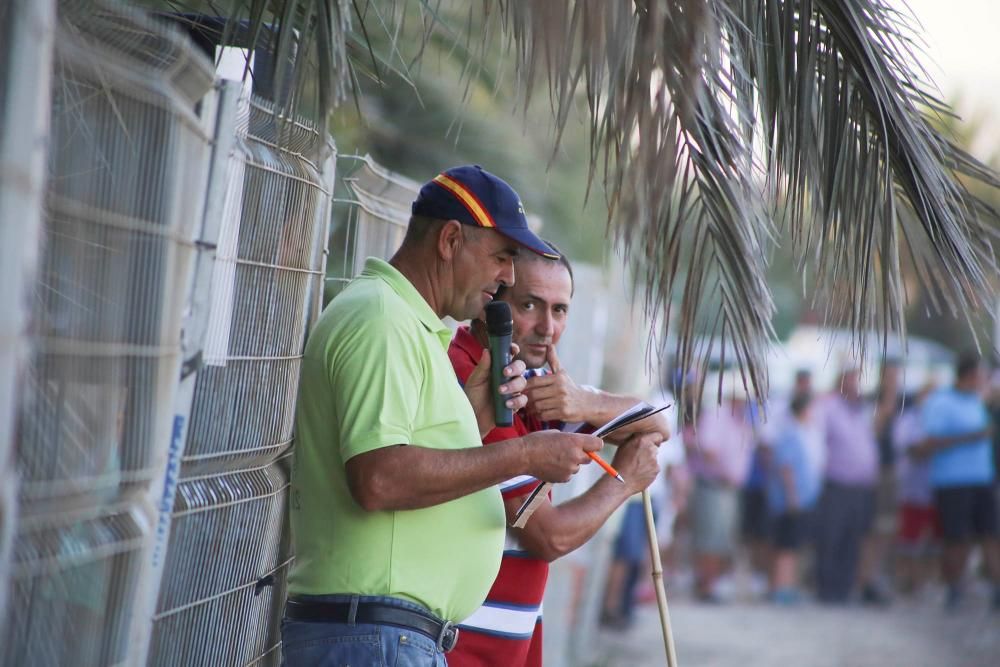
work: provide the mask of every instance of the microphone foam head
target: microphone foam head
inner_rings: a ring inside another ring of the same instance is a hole
[[[485,306],[487,331],[491,335],[496,336],[511,335],[513,330],[512,316],[509,304],[503,301],[493,301]]]

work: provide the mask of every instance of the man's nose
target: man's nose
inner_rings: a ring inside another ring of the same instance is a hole
[[[499,275],[497,276],[498,282],[507,287],[513,286],[515,282],[514,261],[512,257],[505,264]]]
[[[536,327],[536,334],[550,339],[554,334],[555,322],[554,318],[551,312],[546,310],[538,319]]]

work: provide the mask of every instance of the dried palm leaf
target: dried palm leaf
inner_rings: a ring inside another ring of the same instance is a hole
[[[688,368],[696,361],[695,328],[709,295],[718,295],[719,312],[709,329],[731,345],[748,385],[759,395],[767,392],[764,360],[773,306],[764,275],[774,235],[768,212],[775,210],[786,223],[803,272],[816,275],[816,297],[832,322],[848,324],[857,332],[878,327],[885,334],[905,331],[898,255],[904,247],[951,312],[963,315],[990,305],[990,277],[998,273],[991,246],[998,215],[964,187],[957,173],[997,187],[997,176],[937,133],[928,118],[949,111],[929,93],[921,72],[914,70],[914,33],[905,16],[882,0],[648,0],[631,4],[563,0],[531,3],[500,2],[523,77],[545,76],[559,123],[578,88],[585,88],[592,122],[592,157],[614,208],[612,231],[647,287],[647,309],[668,315],[674,302],[679,361]],[[863,356],[864,338],[855,339]]]
[[[931,94],[923,72],[914,67],[916,33],[905,14],[883,0],[540,0],[488,0],[470,6],[467,25],[458,28],[443,21],[440,2],[416,1],[420,47],[415,58],[405,59],[399,44],[408,36],[406,0],[351,0],[356,20],[349,29],[345,0],[246,0],[250,17],[272,16],[281,27],[277,61],[286,63],[296,43],[301,53],[316,47],[324,110],[338,101],[355,73],[347,59],[348,44],[371,44],[366,31],[376,25],[390,43],[380,56],[367,51],[376,77],[380,63],[404,73],[420,59],[431,35],[445,36],[465,57],[470,78],[484,66],[493,36],[504,38],[527,106],[535,89],[546,89],[559,132],[582,97],[590,113],[592,182],[603,188],[610,204],[609,230],[645,288],[644,303],[677,337],[679,362],[687,369],[708,356],[697,348],[698,330],[706,322],[743,370],[745,385],[759,395],[766,395],[765,350],[773,334],[770,323],[774,307],[764,273],[777,236],[772,219],[783,219],[804,275],[815,275],[816,298],[832,323],[847,323],[857,332],[874,328],[903,333],[905,296],[900,281],[900,251],[906,252],[942,307],[959,316],[987,306],[997,268],[992,249],[998,214],[967,190],[958,175],[1000,188],[996,175],[936,131],[929,120],[949,109]],[[711,299],[720,306],[717,313],[706,312]],[[301,32],[291,39],[289,24]]]

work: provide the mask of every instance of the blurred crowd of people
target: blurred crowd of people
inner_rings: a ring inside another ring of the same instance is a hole
[[[826,604],[860,603],[886,607],[899,597],[944,590],[942,604],[949,610],[961,607],[972,582],[990,591],[992,609],[1000,612],[1000,437],[1000,385],[989,381],[989,370],[977,354],[959,356],[951,383],[927,383],[912,393],[903,391],[903,367],[897,362],[884,362],[877,391],[867,396],[861,390],[861,370],[845,364],[832,386],[815,388],[810,370],[798,370],[789,396],[771,398],[764,408],[747,400],[740,377],[727,372],[703,384],[689,377],[674,438],[660,447],[664,478],[653,487],[663,560],[675,582],[689,574],[695,599],[708,603],[723,603],[732,597],[735,566],[750,570],[749,593],[780,605],[794,605],[810,598]],[[607,623],[628,624],[641,589],[643,554],[633,547],[642,523],[625,519],[621,526],[602,616]],[[698,410],[694,404],[700,394],[712,395]]]

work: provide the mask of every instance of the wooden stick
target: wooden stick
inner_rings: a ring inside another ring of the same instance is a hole
[[[668,667],[677,667],[677,660],[675,652],[663,579],[663,572],[649,490],[645,489],[642,493],[651,558],[653,580],[659,612]]]

